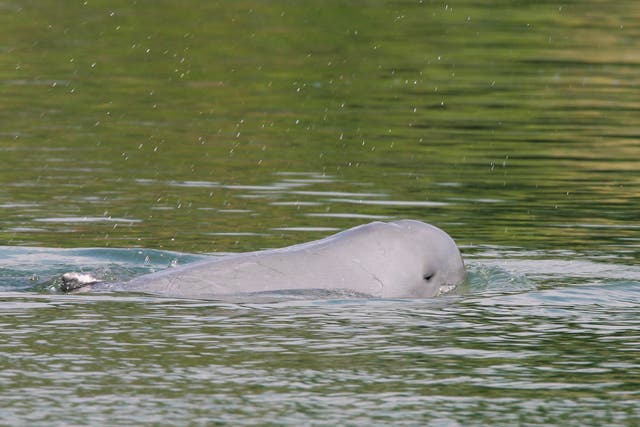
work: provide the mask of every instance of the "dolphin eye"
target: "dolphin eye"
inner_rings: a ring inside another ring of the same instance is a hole
[[[433,278],[435,274],[433,273],[429,273],[424,275],[424,279],[427,281],[429,281]]]

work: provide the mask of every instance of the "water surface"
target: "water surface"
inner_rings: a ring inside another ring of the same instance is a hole
[[[634,425],[640,422],[639,250],[640,62],[639,6],[635,2],[373,1],[361,2],[205,2],[91,1],[72,3],[0,1],[0,243],[0,423],[11,425],[142,425],[146,424],[315,425]],[[411,218],[430,222],[448,231],[460,245],[471,273],[469,282],[447,297],[420,301],[355,299],[337,295],[237,302],[175,300],[139,295],[62,295],[47,289],[63,272],[75,270],[121,279],[214,255],[284,246],[315,239],[367,221]]]

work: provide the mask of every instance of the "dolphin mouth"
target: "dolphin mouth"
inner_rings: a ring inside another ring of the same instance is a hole
[[[456,284],[453,285],[449,284],[445,284],[440,286],[435,296],[440,296],[448,294],[452,292],[456,289],[458,285]]]

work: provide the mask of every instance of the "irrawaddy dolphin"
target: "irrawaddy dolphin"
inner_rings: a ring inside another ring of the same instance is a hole
[[[390,222],[375,222],[358,226],[318,240],[282,248],[235,254],[187,264],[144,275],[122,283],[100,282],[88,275],[73,273],[63,275],[62,289],[66,291],[115,291],[138,292],[170,297],[205,299],[217,299],[224,296],[252,293],[322,289],[327,290],[342,290],[382,298],[425,298],[437,296],[452,289],[465,280],[466,272],[461,254],[453,239],[439,228],[417,220],[399,220]]]

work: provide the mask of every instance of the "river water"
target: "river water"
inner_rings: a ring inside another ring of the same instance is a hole
[[[526,2],[486,1],[167,2],[90,0],[76,3],[0,1],[0,425],[409,425],[454,426],[488,425],[629,426],[640,424],[640,161],[640,4],[634,1]],[[364,222],[414,218],[441,226],[458,241],[469,271],[469,280],[452,294],[428,300],[374,300],[330,294],[231,302],[167,299],[131,294],[63,295],[54,286],[65,271],[83,271],[116,281],[212,255],[279,247],[316,239]]]

